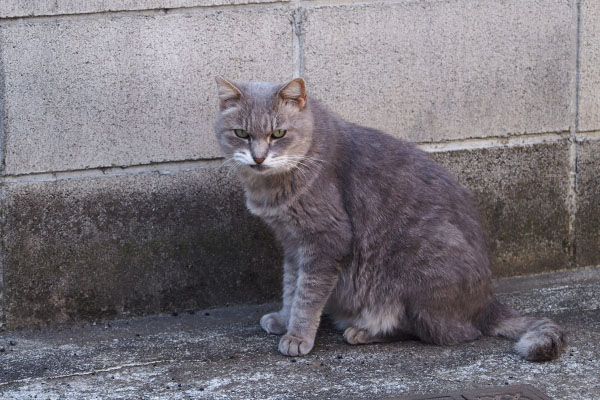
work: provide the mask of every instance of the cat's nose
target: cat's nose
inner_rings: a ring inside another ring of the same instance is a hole
[[[262,164],[265,159],[266,158],[261,158],[253,157],[254,161],[258,164]]]

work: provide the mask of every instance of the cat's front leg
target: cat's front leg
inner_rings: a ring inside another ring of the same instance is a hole
[[[293,300],[296,289],[298,270],[298,266],[293,257],[286,256],[283,267],[283,303],[282,308],[280,311],[267,314],[262,317],[260,321],[260,325],[267,333],[272,334],[281,335],[286,332]]]
[[[289,356],[301,356],[310,352],[314,345],[314,341],[323,309],[330,295],[336,284],[339,275],[336,262],[332,260],[318,260],[300,266],[292,305],[286,334],[280,339],[279,350],[282,354]]]

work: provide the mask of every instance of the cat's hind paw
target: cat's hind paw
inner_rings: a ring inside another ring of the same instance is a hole
[[[284,335],[281,339],[279,345],[279,350],[281,354],[288,356],[302,356],[308,354],[312,349],[314,344],[314,340],[310,340],[296,337],[289,335]]]
[[[263,316],[260,321],[260,325],[267,333],[271,334],[282,335],[287,331],[285,322],[280,319],[279,313],[275,312],[274,313],[270,313]]]
[[[365,344],[372,343],[374,340],[367,331],[358,328],[350,327],[345,330],[343,336],[346,342],[347,343],[352,345]]]

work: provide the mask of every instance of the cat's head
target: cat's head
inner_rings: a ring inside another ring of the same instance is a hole
[[[233,82],[217,77],[219,109],[215,126],[218,141],[230,164],[240,168],[247,173],[267,175],[289,171],[301,163],[312,142],[312,117],[307,103],[306,86],[302,78],[295,79],[285,84],[258,82]]]

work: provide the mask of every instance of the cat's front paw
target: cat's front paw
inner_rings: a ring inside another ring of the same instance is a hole
[[[263,316],[260,321],[260,325],[267,333],[272,334],[281,335],[286,332],[286,323],[281,318],[278,312],[273,312],[275,313],[270,313]]]
[[[284,335],[281,339],[279,343],[279,350],[281,354],[288,356],[301,356],[305,355],[309,353],[313,347],[314,343],[314,339],[310,340],[305,338],[301,338],[289,335]]]

